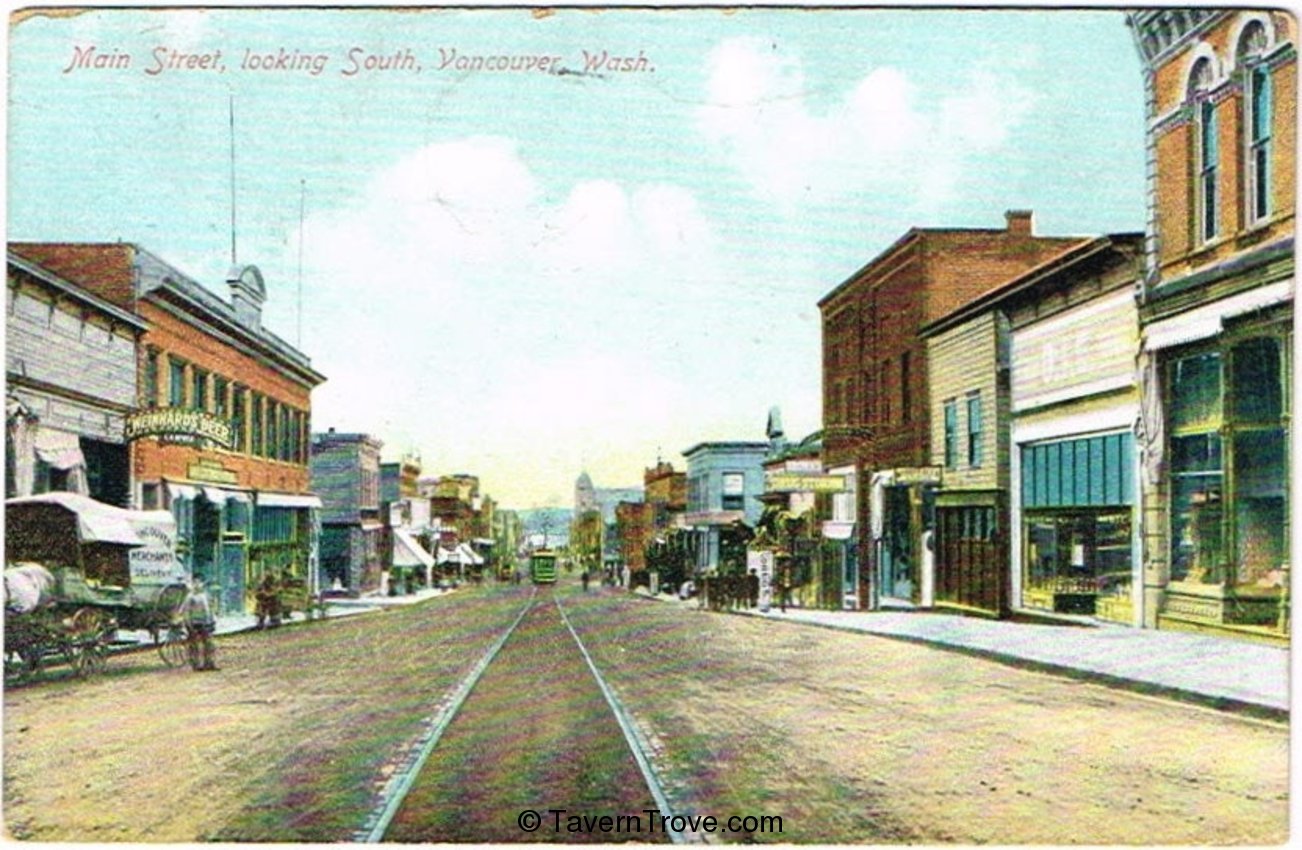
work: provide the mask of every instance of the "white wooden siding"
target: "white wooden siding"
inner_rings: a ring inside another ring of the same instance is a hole
[[[1021,411],[1130,386],[1135,382],[1134,366],[1139,336],[1137,309],[1132,292],[1122,289],[1015,331],[1012,335],[1012,410]]]

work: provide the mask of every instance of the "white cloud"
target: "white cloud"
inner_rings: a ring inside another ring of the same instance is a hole
[[[787,208],[807,202],[823,202],[867,191],[904,191],[923,208],[935,206],[951,196],[971,166],[1006,144],[1033,104],[1033,95],[1013,79],[985,69],[973,69],[959,87],[937,98],[918,90],[904,72],[887,66],[873,69],[827,108],[813,108],[799,58],[781,54],[773,45],[757,39],[739,38],[721,42],[707,59],[706,105],[697,110],[698,131],[744,176],[757,196]]]
[[[717,308],[721,281],[734,270],[696,196],[681,186],[585,180],[549,197],[513,141],[497,137],[474,137],[429,145],[396,160],[371,178],[342,209],[317,212],[304,224],[304,348],[329,381],[313,393],[317,425],[376,432],[396,451],[419,446],[433,472],[465,469],[483,473],[491,493],[524,506],[540,497],[528,488],[573,475],[586,458],[608,457],[636,481],[639,464],[650,463],[656,444],[668,441],[676,453],[693,423],[685,384],[705,362],[722,375],[738,375],[750,351],[733,341],[688,332],[683,318]],[[527,479],[509,473],[548,446]],[[297,264],[298,234],[287,239],[283,266]]]

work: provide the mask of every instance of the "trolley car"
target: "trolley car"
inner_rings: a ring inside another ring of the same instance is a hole
[[[540,549],[533,552],[530,556],[530,567],[531,577],[534,584],[551,584],[556,582],[557,574],[557,556],[553,551]]]

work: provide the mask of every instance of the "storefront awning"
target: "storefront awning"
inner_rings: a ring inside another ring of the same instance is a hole
[[[174,500],[179,499],[195,499],[198,495],[198,490],[194,486],[176,483],[168,481],[166,485],[170,498]]]
[[[400,529],[394,529],[394,540],[393,565],[400,567],[411,567],[420,566],[428,568],[434,566],[434,558],[407,531]]]
[[[318,496],[307,494],[295,494],[260,492],[257,495],[257,506],[262,507],[305,508],[314,508],[319,509],[323,507],[322,501]]]
[[[822,535],[825,539],[845,541],[852,538],[854,533],[855,522],[831,521],[825,521],[822,526]]]
[[[1145,351],[1153,351],[1193,342],[1214,336],[1220,332],[1225,320],[1291,300],[1293,296],[1293,283],[1289,280],[1252,289],[1147,325],[1143,331]]]
[[[37,428],[34,443],[35,455],[43,462],[56,469],[67,470],[85,465],[85,459],[80,447],[79,437],[75,434],[41,426]]]

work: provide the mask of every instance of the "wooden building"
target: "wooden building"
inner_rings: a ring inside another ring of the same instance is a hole
[[[11,249],[7,254],[6,381],[7,421],[6,448],[6,497],[25,496],[53,491],[75,492],[122,508],[129,505],[131,494],[130,453],[125,436],[125,422],[137,404],[137,344],[149,325],[143,319]]]
[[[1138,504],[1131,483],[1135,477],[1133,441],[1128,433],[1139,413],[1133,363],[1139,330],[1134,292],[1143,240],[1139,234],[1119,234],[1082,241],[923,329],[929,351],[932,462],[941,469],[941,484],[936,496],[934,604],[1000,615],[1020,608],[1096,615],[1132,622],[1138,582],[1132,551],[1138,539]]]

